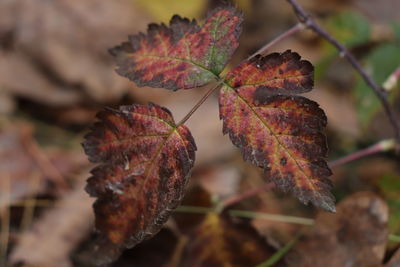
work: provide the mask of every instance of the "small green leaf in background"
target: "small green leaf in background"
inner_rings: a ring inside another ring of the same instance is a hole
[[[393,71],[400,65],[400,45],[392,44],[383,44],[374,49],[366,58],[364,66],[371,75],[373,79],[378,85],[382,85]],[[373,117],[381,108],[380,102],[373,92],[357,73],[357,79],[355,89],[355,96],[357,104],[357,111],[360,122],[363,126],[367,126],[370,121]],[[399,90],[393,90],[389,99],[393,100],[397,91]]]
[[[400,23],[394,23],[393,25],[392,23],[392,28],[394,37],[396,42],[400,42]]]
[[[344,11],[328,18],[324,23],[327,30],[332,36],[347,47],[350,48],[360,45],[369,41],[370,35],[371,33],[369,21],[362,15],[354,11]],[[316,68],[316,80],[320,79],[324,74],[333,60],[337,58],[339,52],[329,43],[324,41],[322,49],[325,56],[321,59]]]
[[[356,12],[352,11],[345,11],[329,18],[327,22],[326,26],[330,34],[332,34],[338,41],[342,43],[347,47],[351,47],[362,44],[369,40],[370,34],[370,26],[368,20],[362,15]]]
[[[400,175],[390,174],[384,174],[378,182],[378,186],[385,198],[388,204],[389,208],[389,231],[391,234],[400,235]]]

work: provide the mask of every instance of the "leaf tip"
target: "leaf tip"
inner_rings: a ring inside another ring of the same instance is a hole
[[[323,200],[316,205],[327,212],[336,213],[336,209],[333,198],[328,200]]]

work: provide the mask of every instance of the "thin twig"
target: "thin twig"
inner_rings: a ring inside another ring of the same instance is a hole
[[[249,59],[257,55],[258,54],[263,54],[268,50],[279,42],[298,32],[303,29],[304,29],[304,27],[303,23],[298,23],[292,27],[278,36],[274,39],[255,52],[255,53],[248,57],[248,59]]]
[[[396,139],[400,144],[400,120],[397,119],[395,113],[391,107],[387,98],[387,93],[382,87],[378,86],[372,78],[367,73],[361,66],[352,54],[347,50],[345,46],[340,43],[326,31],[319,26],[302,7],[296,0],[287,0],[292,7],[300,22],[304,24],[308,28],[312,30],[319,35],[325,39],[334,46],[335,46],[340,53],[340,55],[346,58],[349,62],[359,73],[364,80],[374,92],[377,96],[381,103],[387,115],[389,120],[393,127]]]
[[[395,140],[391,139],[386,139],[388,140],[383,140],[371,146],[361,150],[355,152],[343,157],[333,161],[329,162],[329,167],[334,168],[338,166],[343,165],[348,163],[365,157],[371,155],[395,149],[396,145],[396,144]]]
[[[249,190],[237,195],[227,198],[223,200],[217,205],[216,210],[218,212],[220,212],[227,207],[237,203],[243,200],[254,196],[258,194],[271,189],[275,187],[276,186],[272,183],[267,183],[262,186],[252,189]]]
[[[180,122],[178,122],[177,127],[184,124],[193,114],[207,99],[223,82],[224,80],[222,79],[220,80],[219,80],[217,84],[209,89],[206,93],[196,104]]]

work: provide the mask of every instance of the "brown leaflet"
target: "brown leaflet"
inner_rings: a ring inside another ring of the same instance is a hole
[[[100,121],[95,124],[83,145],[90,161],[102,163],[92,170],[92,176],[88,180],[86,189],[92,196],[97,197],[94,207],[96,218],[96,227],[100,234],[97,250],[98,254],[97,262],[104,263],[114,260],[124,248],[133,246],[158,232],[168,218],[171,211],[180,203],[195,157],[196,146],[190,132],[186,126],[176,126],[171,114],[167,109],[154,104],[123,106],[119,110],[107,109],[97,114]]]
[[[223,130],[224,134],[228,133],[233,143],[241,149],[244,159],[264,169],[267,179],[274,181],[282,190],[291,192],[305,204],[309,202],[328,211],[335,211],[334,198],[329,191],[332,186],[329,177],[331,172],[325,161],[327,150],[326,138],[322,132],[327,122],[325,114],[318,104],[306,98],[297,95],[311,90],[313,85],[313,66],[307,61],[301,60],[298,54],[289,50],[280,54],[274,53],[264,57],[259,56],[243,62],[227,74],[225,83],[220,94],[220,116],[223,121]]]
[[[319,213],[315,221],[315,226],[306,230],[304,234],[284,258],[288,266],[297,267],[326,266],[333,267],[353,266],[368,267],[375,267],[382,266],[381,264],[385,254],[388,232],[387,224],[388,220],[388,205],[378,196],[369,192],[361,192],[352,195],[341,201],[338,205],[336,214],[323,213]]]
[[[189,235],[183,251],[182,258],[179,266],[184,267],[200,267],[204,266],[211,267],[237,267],[256,266],[270,257],[275,251],[272,247],[268,246],[265,241],[261,238],[255,230],[248,225],[244,224],[236,224],[229,219],[215,214],[208,214],[200,225]]]

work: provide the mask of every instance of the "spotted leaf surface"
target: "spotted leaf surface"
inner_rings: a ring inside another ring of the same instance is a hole
[[[168,27],[164,24],[150,24],[146,34],[142,33],[130,36],[128,41],[110,50],[111,54],[115,56],[118,66],[117,73],[132,80],[139,86],[161,87],[172,90],[187,89],[204,85],[217,77],[223,69],[238,45],[238,40],[241,30],[242,14],[231,7],[226,8],[219,8],[210,13],[203,26],[199,26],[196,21],[181,17],[177,15],[173,16]]]
[[[266,178],[275,182],[276,185],[285,191],[289,191],[306,204],[310,202],[315,205],[329,211],[335,211],[334,199],[330,192],[331,186],[330,176],[331,172],[325,161],[327,150],[326,138],[322,132],[327,123],[326,116],[318,104],[306,98],[297,95],[311,90],[313,86],[313,66],[307,61],[301,60],[298,54],[289,50],[280,54],[274,53],[264,57],[259,56],[243,62],[226,75],[226,82],[220,91],[220,116],[223,121],[223,130],[224,134],[228,133],[233,143],[241,149],[244,159],[264,169]]]
[[[96,123],[89,134],[85,136],[84,148],[90,160],[102,163],[92,170],[92,177],[88,178],[87,190],[92,197],[97,197],[94,207],[96,218],[96,228],[101,233],[97,247],[99,263],[109,262],[118,257],[123,248],[133,246],[158,232],[172,210],[179,204],[184,192],[186,183],[195,158],[196,147],[191,134],[186,126],[176,126],[171,114],[167,109],[154,104],[142,105],[123,106],[118,110],[106,109],[97,115],[100,121]]]

